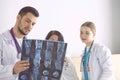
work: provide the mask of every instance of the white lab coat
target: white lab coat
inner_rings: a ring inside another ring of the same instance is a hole
[[[67,63],[68,64],[64,64],[62,72],[61,79],[59,80],[79,80],[77,74],[76,70],[74,66],[70,57],[66,57],[65,59]]]
[[[0,36],[0,80],[16,80],[18,79],[18,75],[13,75],[13,68],[16,62],[20,60],[21,59],[16,56],[18,56],[17,53],[18,55],[17,51],[14,41],[9,31],[9,30],[7,31],[1,35]],[[75,68],[70,58],[68,57],[67,56],[66,60],[68,63],[67,67],[66,65],[64,65],[62,74],[61,79],[62,80],[78,80],[77,73],[76,74]]]
[[[89,80],[116,80],[114,74],[112,64],[111,52],[108,48],[101,44],[95,43],[94,41],[92,48],[91,49],[89,63],[90,71],[88,72]],[[82,80],[84,80],[83,78]],[[82,73],[83,75],[83,72]]]
[[[15,63],[19,60],[21,59],[17,58],[17,53],[18,55],[16,48],[12,37],[9,31],[10,30],[7,31],[1,35],[0,36],[0,80],[16,80],[18,75],[13,75],[13,68],[15,64]]]

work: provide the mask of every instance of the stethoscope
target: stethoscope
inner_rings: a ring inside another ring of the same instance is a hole
[[[17,58],[18,57],[19,59],[21,55],[20,54],[22,51],[22,49],[18,43],[14,35],[13,28],[10,29],[10,34],[11,34],[16,47],[18,54]],[[25,37],[22,39],[27,39]]]
[[[91,44],[89,49],[87,51],[87,47],[85,47],[84,52],[84,54],[81,60],[81,65],[85,64],[87,69],[89,69],[86,71],[90,71],[89,62],[90,57],[91,49],[93,45],[93,41],[94,42],[93,40],[92,44]],[[85,63],[85,61],[86,61],[86,62]]]

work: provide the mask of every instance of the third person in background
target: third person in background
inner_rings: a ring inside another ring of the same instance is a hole
[[[96,34],[96,28],[93,22],[88,22],[90,21],[86,22],[81,25],[80,32],[80,37],[83,43],[85,43],[86,47],[85,46],[84,52],[82,56],[81,65],[81,70],[83,73],[82,80],[115,80],[115,78],[112,65],[112,59],[111,52],[107,47],[102,44],[96,43],[94,40],[94,38]]]

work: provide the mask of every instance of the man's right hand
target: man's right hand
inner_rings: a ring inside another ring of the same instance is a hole
[[[14,66],[13,70],[13,74],[17,74],[29,68],[29,62],[25,60],[23,60],[16,62],[16,64]]]

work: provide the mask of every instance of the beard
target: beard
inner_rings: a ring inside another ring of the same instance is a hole
[[[19,26],[18,31],[23,35],[27,35]]]
[[[18,23],[18,32],[19,30],[20,34],[25,35],[27,35],[27,33],[25,33],[22,27],[21,19]]]

